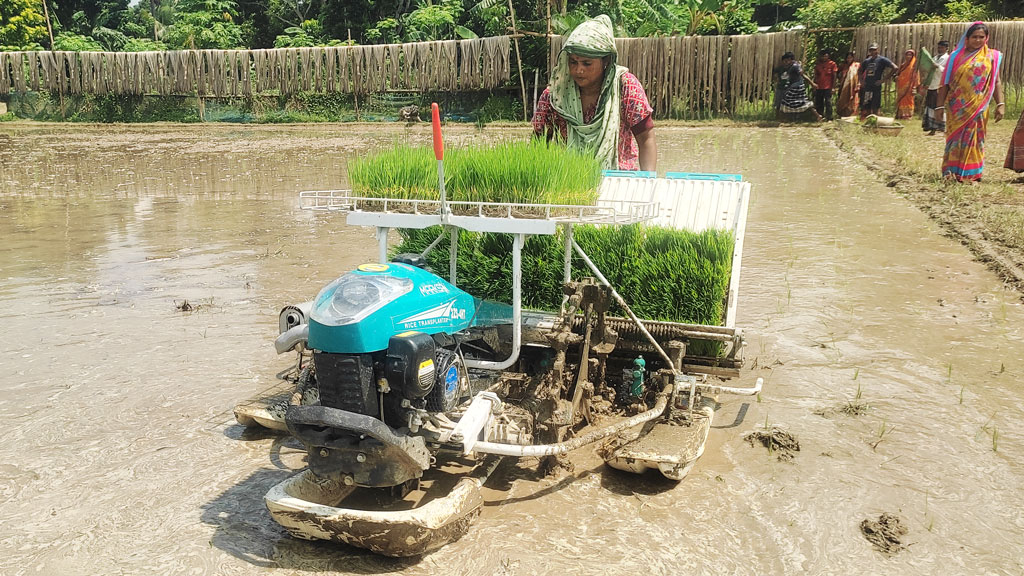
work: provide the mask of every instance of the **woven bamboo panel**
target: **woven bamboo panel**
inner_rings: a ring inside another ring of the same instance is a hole
[[[770,101],[773,95],[773,75],[782,53],[790,50],[801,60],[806,49],[802,31],[738,36],[701,36],[616,39],[619,65],[627,67],[643,85],[657,117],[666,117],[674,112],[686,115],[719,114],[734,110],[739,103]],[[548,66],[554,66],[565,39],[559,36],[551,38]]]
[[[455,90],[490,90],[506,84],[510,77],[510,37],[500,36],[483,39],[343,47],[294,48],[265,50],[201,50],[131,53],[85,52],[0,52],[0,93],[49,90],[72,94],[147,94],[228,97],[270,92],[290,94],[302,91],[358,93],[362,94],[392,90],[448,91]]]

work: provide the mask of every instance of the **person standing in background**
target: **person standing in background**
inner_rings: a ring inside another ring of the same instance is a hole
[[[1004,165],[1005,168],[1018,172],[1024,172],[1024,114],[1023,112],[1012,134]]]
[[[948,51],[949,41],[942,40],[937,43],[937,51],[935,56],[929,55],[926,50],[922,49],[921,69],[924,76],[922,80],[922,89],[926,90],[925,95],[924,109],[922,117],[922,127],[929,135],[933,135],[938,131],[945,132],[945,122],[936,119],[935,109],[939,104],[938,91],[941,85],[949,57]]]
[[[920,76],[917,64],[916,52],[909,49],[905,51],[904,57],[896,73],[897,101],[895,118],[900,119],[908,119],[913,117],[915,105],[915,97],[920,81]]]
[[[860,89],[859,78],[860,63],[855,60],[855,53],[849,52],[839,68],[838,74],[839,90],[836,108],[837,113],[840,117],[857,116],[859,108],[859,93]]]
[[[814,103],[807,99],[805,80],[806,76],[800,63],[792,52],[785,52],[781,58],[781,66],[776,70],[779,77],[775,97],[775,106],[779,120],[800,120],[808,110],[818,122],[823,118],[814,108]]]
[[[815,65],[813,86],[814,90],[814,106],[818,113],[826,120],[833,120],[832,94],[836,83],[838,68],[836,64],[831,58],[828,50],[821,49]]]
[[[967,30],[950,57],[939,92],[939,105],[936,109],[939,118],[947,120],[946,144],[942,167],[943,177],[962,182],[975,182],[981,180],[984,166],[984,142],[986,137],[989,112],[994,102],[994,116],[997,122],[1004,117],[1005,105],[999,73],[1002,56],[1001,52],[988,47],[989,29],[984,22],[975,22]]]
[[[862,62],[860,71],[861,79],[860,118],[864,119],[869,115],[877,115],[880,107],[883,82],[890,77],[885,72],[897,69],[896,65],[889,59],[879,55],[879,47],[877,43],[873,42],[868,45],[868,58]]]

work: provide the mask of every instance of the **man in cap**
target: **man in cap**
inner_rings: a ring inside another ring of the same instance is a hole
[[[881,99],[881,87],[884,81],[890,77],[896,66],[891,60],[879,55],[879,47],[877,43],[873,42],[868,45],[868,58],[862,62],[860,72],[861,76],[860,113],[860,118],[863,119],[869,115],[877,115],[880,107]]]

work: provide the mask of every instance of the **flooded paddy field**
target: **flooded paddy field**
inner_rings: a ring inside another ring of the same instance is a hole
[[[466,538],[419,559],[387,559],[344,545],[296,540],[272,521],[261,500],[269,488],[304,467],[301,446],[285,436],[244,429],[230,415],[233,405],[271,387],[291,359],[274,355],[280,306],[305,301],[343,272],[376,257],[373,230],[346,227],[342,216],[299,211],[299,190],[345,188],[345,159],[401,138],[427,143],[429,129],[363,125],[260,127],[86,127],[15,125],[0,127],[0,418],[0,573],[7,574],[830,574],[1024,574],[1024,400],[1024,314],[1019,293],[1010,290],[920,212],[845,157],[814,128],[658,128],[660,170],[740,173],[752,183],[737,325],[746,329],[748,368],[739,386],[766,378],[759,398],[724,397],[704,455],[682,483],[609,471],[589,449],[574,455],[575,472],[551,479],[534,476],[529,462],[501,467],[486,489],[486,507]],[[905,530],[899,551],[882,553],[864,536],[861,525],[885,514],[898,515]],[[776,427],[800,442],[790,461],[746,441],[745,435]],[[449,143],[528,134],[525,130],[448,128]]]

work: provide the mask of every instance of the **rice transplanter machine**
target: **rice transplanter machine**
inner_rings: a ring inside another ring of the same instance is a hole
[[[438,163],[440,200],[393,200],[357,197],[345,190],[302,192],[303,208],[347,214],[347,224],[376,227],[380,261],[361,265],[324,287],[313,301],[282,309],[277,352],[295,354],[296,364],[284,379],[289,387],[235,408],[237,421],[290,432],[306,447],[308,467],[270,490],[264,498],[273,518],[298,538],[336,540],[395,557],[423,554],[462,536],[484,503],[480,489],[502,458],[539,458],[541,467],[557,466],[560,456],[585,446],[596,446],[609,466],[633,472],[655,471],[680,481],[703,452],[719,393],[751,395],[760,391],[762,379],[746,389],[723,384],[742,368],[742,332],[734,326],[749,184],[733,176],[606,173],[596,206],[570,206],[448,201],[444,190],[443,151],[439,119],[434,105],[434,147]],[[723,325],[714,326],[640,320],[573,237],[575,224],[620,225],[639,223],[689,229],[722,228],[733,231],[735,245]],[[512,303],[482,301],[458,288],[457,251],[460,230],[512,234]],[[564,299],[559,314],[522,309],[522,249],[529,236],[555,234],[560,227],[564,242]],[[390,228],[420,229],[441,225],[443,233],[422,253],[387,258],[387,239]],[[450,251],[448,278],[442,278],[425,267],[425,255],[447,237]],[[696,340],[718,342],[725,354],[706,358],[687,351]],[[585,263],[594,277],[573,280],[570,266],[574,256]],[[607,314],[614,302],[627,316],[619,318]]]

